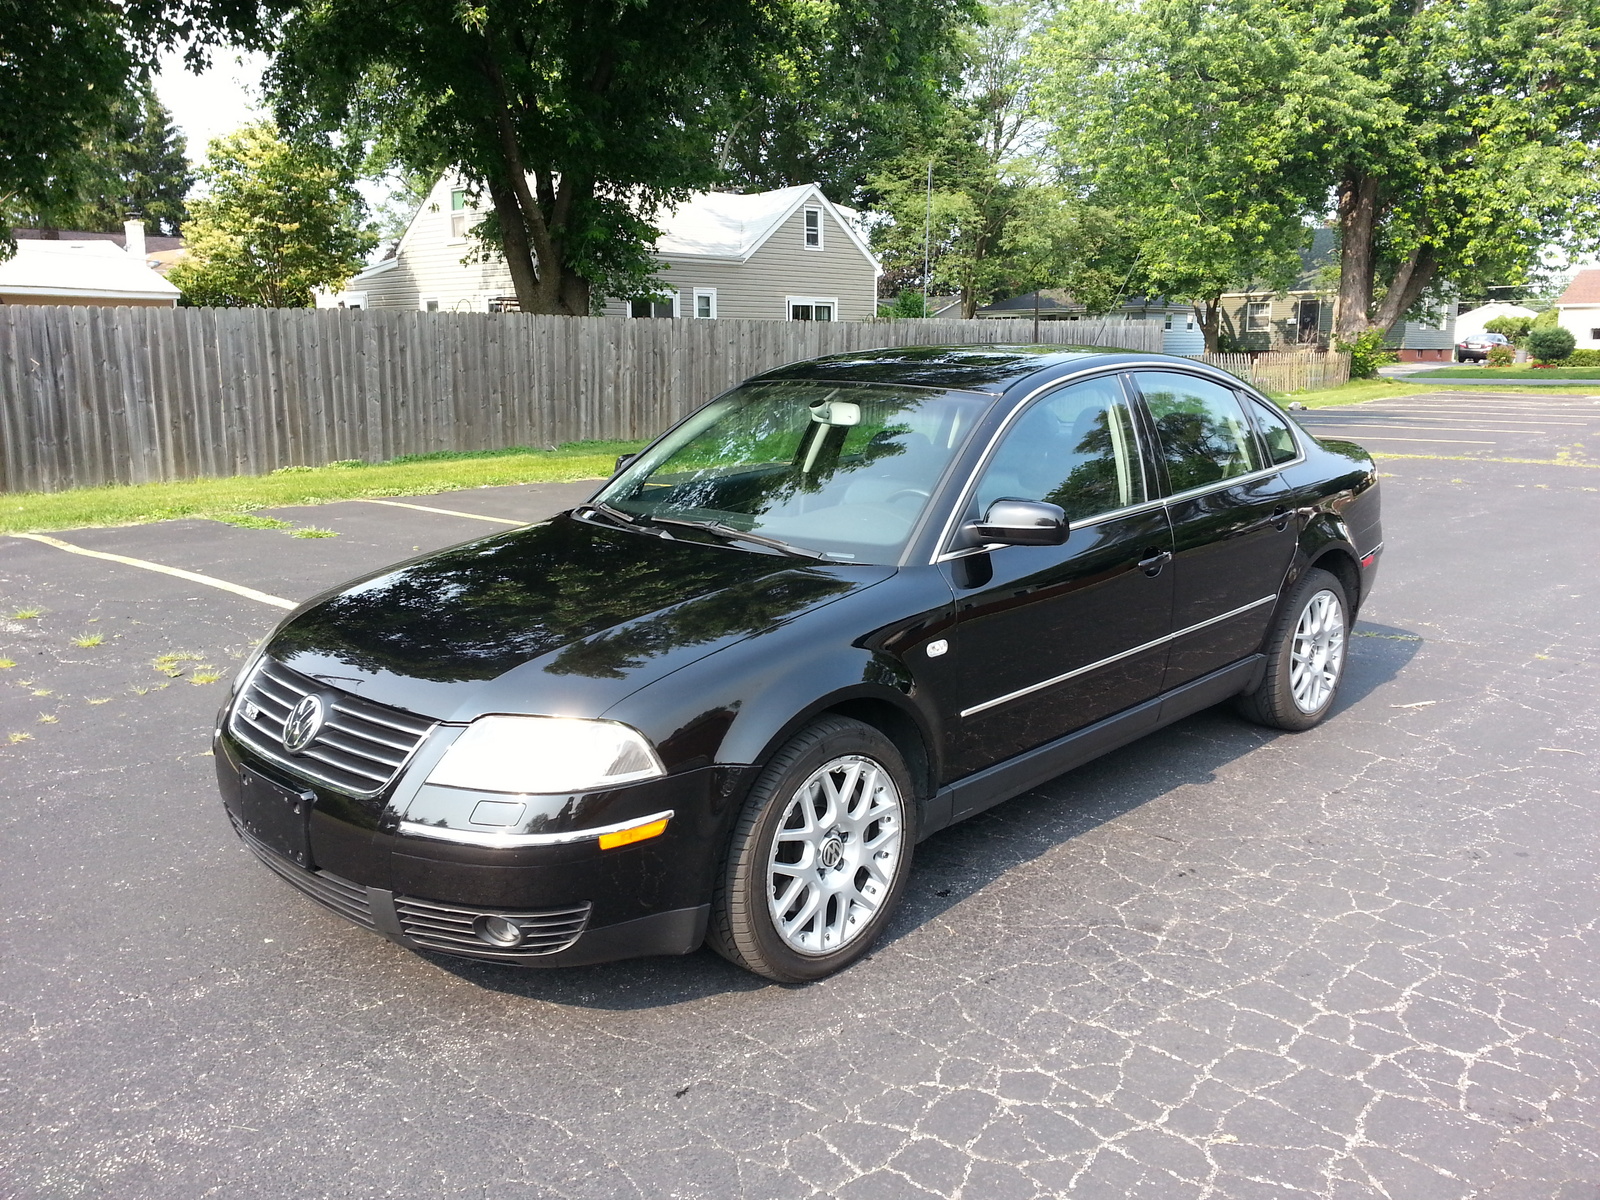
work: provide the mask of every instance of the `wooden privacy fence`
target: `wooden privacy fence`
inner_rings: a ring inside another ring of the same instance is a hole
[[[1028,342],[1034,337],[1031,321],[784,322],[743,320],[642,320],[400,311],[52,307],[0,305],[0,493],[262,473],[283,467],[343,460],[380,461],[405,454],[653,436],[733,383],[784,363],[844,351],[918,344]],[[1042,322],[1041,341],[1159,351],[1163,333],[1153,322]]]
[[[1333,351],[1285,351],[1256,353],[1207,353],[1193,357],[1229,371],[1262,390],[1281,394],[1295,391],[1336,386],[1349,381],[1350,354]]]

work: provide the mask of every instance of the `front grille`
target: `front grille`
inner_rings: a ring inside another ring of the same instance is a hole
[[[572,946],[585,929],[593,906],[588,902],[542,912],[516,912],[466,908],[412,897],[396,896],[393,901],[404,934],[419,946],[452,954],[506,961],[525,960],[559,952]],[[475,923],[478,918],[490,914],[503,917],[518,924],[523,929],[524,941],[511,949],[492,946],[476,936]]]
[[[323,870],[309,871],[294,864],[272,851],[254,838],[235,821],[234,826],[242,839],[264,864],[286,881],[332,911],[369,929],[376,929],[365,887]]]
[[[254,751],[295,774],[355,795],[375,795],[391,783],[434,725],[433,721],[328,688],[264,656],[235,701],[230,721],[231,732]],[[321,731],[304,751],[293,755],[283,747],[284,726],[291,710],[305,696],[314,692],[331,698],[330,710]]]

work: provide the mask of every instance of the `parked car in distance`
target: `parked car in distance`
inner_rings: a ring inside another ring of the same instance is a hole
[[[1472,335],[1458,343],[1456,347],[1456,360],[1462,362],[1473,361],[1486,361],[1489,351],[1497,346],[1512,346],[1511,340],[1504,335],[1492,332]]]
[[[1085,348],[913,347],[855,353],[781,367],[723,394],[623,463],[589,502],[550,520],[419,557],[312,600],[288,617],[241,672],[214,734],[221,795],[239,835],[270,869],[331,909],[410,948],[499,962],[546,967],[694,950],[707,941],[727,958],[775,981],[806,982],[844,967],[871,947],[904,891],[917,841],[1161,726],[1225,700],[1267,727],[1302,731],[1325,718],[1338,695],[1350,622],[1372,585],[1382,544],[1376,470],[1359,446],[1314,438],[1231,374],[1184,359]]]

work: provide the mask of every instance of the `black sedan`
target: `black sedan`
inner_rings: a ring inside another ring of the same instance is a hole
[[[1089,349],[926,346],[839,356],[772,370],[712,401],[630,460],[585,504],[552,520],[409,561],[309,602],[285,621],[242,672],[214,735],[223,801],[240,836],[271,870],[335,911],[408,947],[522,965],[564,965],[713,948],[776,981],[809,981],[841,968],[868,950],[902,895],[917,841],[1165,724],[1225,700],[1266,726],[1301,731],[1324,719],[1337,697],[1351,619],[1372,585],[1381,544],[1376,470],[1358,446],[1313,438],[1231,375],[1183,359]]]

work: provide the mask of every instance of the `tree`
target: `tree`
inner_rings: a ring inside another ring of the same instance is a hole
[[[208,192],[192,204],[192,216],[186,232],[190,254],[168,273],[190,303],[211,306],[305,307],[311,303],[313,288],[337,289],[362,267],[364,256],[376,243],[376,232],[363,224],[364,207],[349,167],[326,145],[285,143],[271,124],[263,121],[213,141],[199,175]]]
[[[491,205],[491,215],[474,230],[481,242],[504,256],[523,311],[586,315],[600,297],[647,292],[656,267],[649,252],[659,232],[651,220],[663,207],[724,179],[741,154],[717,154],[737,104],[759,100],[775,88],[781,64],[826,62],[848,97],[904,91],[895,74],[917,76],[938,56],[922,49],[903,56],[893,32],[903,17],[925,42],[956,20],[966,0],[709,0],[689,6],[672,0],[544,0],[486,0],[470,6],[408,0],[303,0],[285,13],[270,81],[281,119],[294,129],[348,129],[388,149],[397,164],[430,177],[453,168]],[[750,120],[760,125],[782,108],[753,104]],[[813,44],[820,28],[832,38],[824,55]]]
[[[1488,282],[1521,282],[1537,269],[1539,250],[1554,241],[1577,251],[1595,246],[1600,203],[1593,144],[1600,131],[1600,21],[1593,7],[1560,0],[1428,0],[1414,4],[1374,0],[1347,0],[1329,23],[1347,45],[1337,54],[1320,47],[1319,61],[1333,63],[1364,99],[1364,111],[1343,113],[1326,144],[1343,244],[1337,323],[1346,340],[1368,327],[1387,331],[1436,282],[1475,292]]]
[[[1253,286],[1284,288],[1300,269],[1299,253],[1313,232],[1307,220],[1324,202],[1327,184],[1305,127],[1321,119],[1315,114],[1348,102],[1305,66],[1307,42],[1317,35],[1272,0],[1153,0],[1086,0],[1063,13],[1039,44],[1040,104],[1053,126],[1051,139],[1060,172],[1103,208],[1120,215],[1137,250],[1133,282],[1143,292],[1196,302],[1208,351],[1219,345],[1221,294]]]
[[[154,232],[177,237],[187,216],[186,197],[194,178],[186,157],[186,141],[173,125],[171,115],[147,83],[123,101],[111,115],[111,129],[89,151],[88,181],[83,184],[86,193],[75,208],[67,212],[64,223],[78,229],[120,231],[126,218],[133,213],[143,217]]]
[[[75,214],[102,176],[95,149],[112,136],[117,114],[137,101],[138,86],[161,52],[182,40],[189,42],[189,56],[196,66],[204,59],[205,47],[225,35],[247,41],[258,36],[253,0],[0,0],[0,259],[13,250],[9,229],[13,223],[63,224]]]
[[[873,206],[891,216],[873,234],[891,286],[949,289],[961,295],[963,316],[970,318],[990,298],[1038,288],[1065,286],[1092,304],[1106,292],[1104,266],[1117,257],[1104,236],[1111,230],[1097,210],[1081,204],[1046,177],[1036,157],[1040,132],[1033,98],[1040,76],[1029,49],[1046,6],[1030,0],[1000,0],[984,7],[963,48],[963,88],[945,107],[941,122],[910,142],[872,178]],[[924,280],[925,238],[929,277]]]

